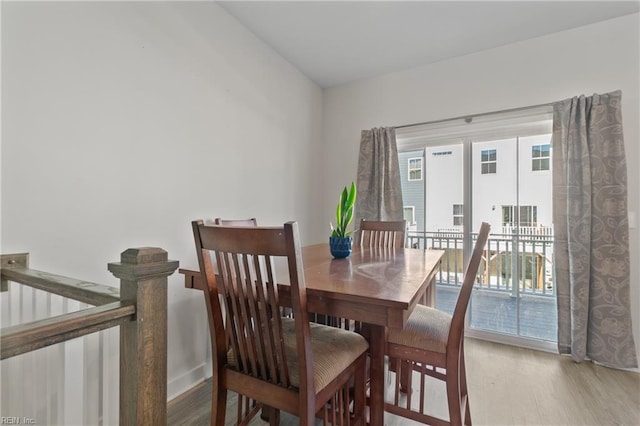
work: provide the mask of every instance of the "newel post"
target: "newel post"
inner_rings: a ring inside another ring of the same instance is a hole
[[[29,260],[29,253],[20,253],[18,254],[12,254],[0,255],[0,277],[2,269],[8,269],[18,267],[28,268]],[[0,288],[0,292],[8,291],[8,280],[0,278]]]
[[[133,320],[120,326],[120,425],[167,425],[167,394],[167,277],[177,269],[179,262],[168,260],[167,252],[160,248],[131,248],[121,253],[121,262],[108,263],[108,270],[121,280],[120,293],[122,302],[133,302],[136,306],[136,313]]]

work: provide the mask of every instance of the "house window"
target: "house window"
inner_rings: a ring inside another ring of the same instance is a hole
[[[404,220],[406,220],[408,225],[415,225],[416,221],[415,220],[415,207],[413,206],[405,206],[403,207],[404,215]]]
[[[488,150],[481,150],[481,174],[495,174],[497,169],[497,155],[495,149]]]
[[[422,180],[423,170],[423,160],[420,156],[416,158],[408,158],[408,181],[418,181]]]
[[[518,226],[518,219],[520,227],[528,227],[537,226],[537,206],[521,206],[519,207],[511,205],[502,205],[502,225],[513,227]]]
[[[463,205],[461,204],[454,204],[453,207],[453,226],[463,226]]]
[[[532,171],[550,170],[550,144],[545,144],[543,145],[532,145]]]

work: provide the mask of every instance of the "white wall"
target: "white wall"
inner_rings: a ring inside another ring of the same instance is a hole
[[[161,246],[184,266],[197,266],[190,225],[192,219],[221,216],[230,218],[257,217],[262,224],[273,225],[298,219],[304,243],[311,239],[312,221],[321,200],[311,195],[320,190],[318,158],[321,145],[322,90],[255,37],[213,2],[41,2],[2,2],[2,67],[1,252],[31,252],[31,267],[112,286],[119,283],[107,270],[107,263],[119,260],[120,252],[130,247]],[[169,396],[173,396],[203,377],[208,344],[205,309],[200,292],[185,289],[178,273],[169,278]]]
[[[325,90],[323,107],[325,162],[331,165],[331,172],[325,175],[325,204],[332,203],[342,185],[355,179],[361,129],[383,126],[395,126],[540,104],[564,99],[583,94],[604,93],[620,89],[623,93],[623,114],[625,143],[628,162],[629,211],[639,213],[640,184],[638,163],[640,165],[639,128],[640,107],[639,103],[640,47],[639,15],[635,14],[588,26],[465,56],[430,65],[394,73]],[[640,355],[640,315],[639,228],[631,229],[631,298],[635,341]]]

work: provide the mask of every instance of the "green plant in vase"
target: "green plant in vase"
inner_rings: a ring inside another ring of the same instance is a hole
[[[336,226],[334,227],[332,223],[330,224],[332,232],[329,241],[331,253],[335,258],[343,258],[348,257],[351,253],[353,239],[351,235],[354,231],[347,231],[348,226],[350,225],[353,219],[356,196],[356,187],[353,182],[348,191],[346,185],[341,194],[336,210]]]

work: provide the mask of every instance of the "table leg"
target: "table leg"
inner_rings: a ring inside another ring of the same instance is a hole
[[[370,325],[370,353],[371,357],[370,362],[370,426],[380,426],[384,424],[384,396],[385,387],[384,364],[385,327],[377,325]]]
[[[435,307],[436,305],[436,289],[435,276],[431,281],[427,287],[425,294],[424,294],[422,303],[427,306],[431,307]]]

